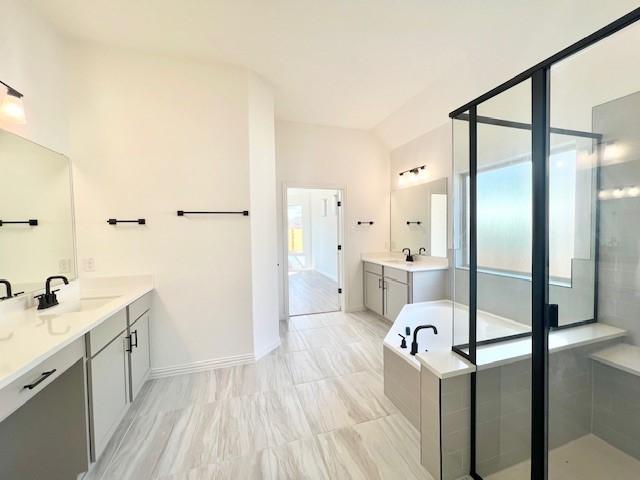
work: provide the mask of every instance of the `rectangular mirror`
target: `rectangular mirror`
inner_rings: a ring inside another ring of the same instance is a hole
[[[64,156],[11,133],[0,130],[0,218],[0,278],[11,282],[13,294],[32,292],[43,288],[46,277],[59,274],[64,275],[71,280],[76,278],[76,269],[71,174],[69,159]],[[5,297],[4,287],[0,285],[0,297]]]
[[[431,182],[391,191],[391,235],[390,239],[391,251],[400,251],[405,248],[409,248],[412,253],[418,253],[421,248],[425,249],[426,255],[442,257],[447,257],[447,178],[442,178]]]

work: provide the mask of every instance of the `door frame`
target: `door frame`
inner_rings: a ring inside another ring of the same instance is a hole
[[[331,190],[337,190],[341,206],[337,209],[338,232],[338,244],[342,246],[337,255],[338,263],[338,286],[342,292],[339,296],[339,311],[346,311],[346,299],[348,292],[345,280],[345,266],[344,257],[347,250],[348,240],[345,235],[344,220],[345,216],[346,192],[346,187],[341,185],[329,184],[313,184],[296,182],[282,181],[282,188],[281,222],[282,250],[283,259],[282,264],[282,284],[283,290],[282,294],[285,319],[289,321],[290,317],[289,304],[289,292],[288,237],[288,190],[293,188],[302,189]]]

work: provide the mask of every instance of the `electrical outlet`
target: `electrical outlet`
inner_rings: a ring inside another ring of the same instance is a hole
[[[95,259],[92,257],[88,258],[83,259],[83,271],[86,272],[95,272]]]

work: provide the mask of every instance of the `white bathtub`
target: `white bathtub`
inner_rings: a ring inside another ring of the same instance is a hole
[[[418,352],[431,351],[451,351],[452,345],[466,343],[468,339],[468,310],[464,305],[453,304],[449,299],[405,305],[386,335],[383,346],[384,370],[384,387],[385,393],[412,424],[419,429],[420,389],[420,362],[410,354],[414,329],[421,325],[434,325],[438,331],[437,335],[430,329],[424,329],[418,332]],[[478,310],[477,315],[477,340],[500,337],[530,331],[529,327],[507,319]],[[402,350],[400,334],[404,336],[406,327],[410,328],[411,335],[406,336],[407,347]]]
[[[466,306],[455,304],[448,300],[425,302],[405,305],[384,339],[384,346],[405,359],[410,365],[419,370],[420,364],[410,353],[414,329],[421,325],[434,325],[438,331],[437,335],[430,329],[421,330],[418,334],[419,352],[430,351],[451,351],[451,346],[467,343],[468,339],[468,310]],[[496,338],[530,331],[530,327],[511,320],[478,310],[477,315],[477,337],[478,341],[491,338]],[[404,336],[406,327],[410,328],[411,334],[406,338],[407,344],[406,350],[400,347],[402,339],[399,334]]]

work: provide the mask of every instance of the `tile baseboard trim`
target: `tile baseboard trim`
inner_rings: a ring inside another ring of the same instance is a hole
[[[199,361],[183,364],[166,367],[152,368],[150,378],[154,379],[159,378],[199,372],[240,365],[254,363],[257,357],[251,353],[249,354],[236,355],[207,360]]]

